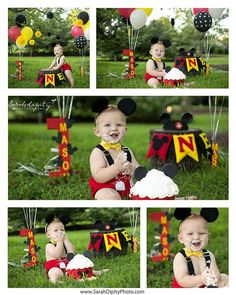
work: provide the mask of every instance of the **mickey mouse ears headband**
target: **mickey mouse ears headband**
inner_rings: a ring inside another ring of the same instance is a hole
[[[125,116],[129,116],[133,114],[135,112],[136,108],[136,103],[133,99],[129,98],[122,98],[117,105],[117,107]],[[109,101],[105,98],[100,98],[93,103],[92,107],[92,111],[97,113],[97,116],[109,107]]]
[[[200,212],[200,216],[204,218],[207,222],[213,222],[218,219],[219,213],[219,212],[217,208],[202,208]],[[174,212],[174,216],[177,220],[181,220],[181,222],[187,218],[188,216],[192,215],[191,208],[176,208]]]
[[[65,215],[65,216],[58,217],[53,214],[48,215],[45,219],[45,224],[46,222],[45,228],[45,232],[46,232],[49,225],[51,223],[57,219],[64,225],[68,224],[70,220],[68,216]]]
[[[171,41],[167,39],[163,40],[159,40],[159,38],[157,37],[153,37],[151,40],[151,44],[155,44],[159,42],[160,42],[165,46],[163,47],[167,48],[171,46]]]

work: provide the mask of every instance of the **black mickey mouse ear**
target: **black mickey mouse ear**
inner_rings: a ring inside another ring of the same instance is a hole
[[[187,124],[192,122],[193,120],[193,115],[191,113],[187,112],[183,114],[181,119],[182,119],[183,122]]]
[[[185,52],[185,49],[184,48],[180,48],[179,51],[180,55],[181,54]]]
[[[74,257],[75,255],[72,253],[68,253],[66,256],[66,260],[71,261]]]
[[[176,165],[175,165],[171,163],[168,163],[164,165],[161,169],[162,172],[167,176],[171,178],[173,178],[176,174],[177,172]]]
[[[124,98],[120,100],[117,106],[119,110],[123,112],[126,115],[124,116],[129,116],[133,114],[135,112],[136,108],[136,103],[133,99],[129,98]]]
[[[162,42],[166,49],[167,48],[171,46],[171,41],[169,40],[163,40]]]
[[[193,54],[197,51],[196,50],[195,48],[191,48],[190,52],[191,51]]]
[[[45,223],[48,224],[49,224],[53,221],[55,217],[54,214],[49,214],[45,219]]]
[[[163,113],[161,113],[159,118],[160,118],[161,123],[165,123],[164,124],[170,121],[170,114],[169,114],[165,112]]]
[[[145,167],[141,166],[137,167],[134,171],[134,178],[139,181],[143,178],[145,177],[148,172],[148,171]]]
[[[108,100],[105,98],[101,98],[97,100],[92,104],[92,111],[98,113],[100,113],[108,107]]]
[[[191,208],[176,208],[174,212],[174,217],[178,220],[183,220],[187,217],[191,215]]]
[[[158,43],[159,39],[158,37],[153,37],[151,40],[151,44],[155,44]]]
[[[200,212],[200,215],[208,222],[215,222],[213,221],[217,220],[218,216],[219,216],[219,212],[217,208],[202,208]]]
[[[110,224],[114,227],[116,227],[118,223],[118,220],[115,218],[113,218],[110,220]]]
[[[70,220],[68,216],[67,215],[63,215],[65,216],[62,216],[58,218],[64,225],[68,224]]]
[[[96,220],[94,224],[96,228],[98,228],[103,224],[101,220]]]
[[[92,259],[92,255],[93,256],[91,252],[89,250],[85,250],[83,253],[84,256],[90,259]]]

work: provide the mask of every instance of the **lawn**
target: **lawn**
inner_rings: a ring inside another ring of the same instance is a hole
[[[72,166],[73,170],[79,171],[79,174],[73,175],[66,178],[49,178],[45,176],[40,176],[26,172],[19,173],[14,171],[18,167],[17,163],[25,164],[32,163],[39,169],[42,169],[49,159],[55,155],[50,152],[50,148],[55,146],[51,139],[55,132],[47,130],[46,124],[9,124],[9,199],[30,200],[82,200],[91,199],[90,195],[89,180],[90,176],[89,161],[89,156],[92,149],[98,142],[92,131],[93,125],[89,123],[79,123],[74,125],[70,130],[70,140],[72,145],[78,147],[78,151],[72,156]],[[220,145],[221,156],[219,165],[216,169],[212,169],[208,161],[203,159],[201,168],[193,172],[189,172],[179,171],[174,180],[179,187],[181,196],[192,195],[196,195],[200,199],[228,199],[228,153],[227,149],[223,150]],[[147,167],[151,164],[145,160],[146,155],[149,145],[149,130],[155,128],[160,128],[161,126],[157,124],[138,124],[130,123],[128,126],[128,131],[123,144],[129,146],[134,153],[136,158],[140,164]],[[190,126],[201,128],[206,132],[209,132],[208,114],[199,114],[194,122]],[[226,134],[228,129],[227,118],[227,113],[222,114],[219,133]]]
[[[144,78],[146,62],[144,61],[138,61],[137,64],[136,73],[137,77],[133,79],[128,80],[124,80],[121,75],[125,69],[125,65],[129,62],[126,61],[118,62],[105,61],[97,60],[97,87],[100,88],[149,88],[145,82]],[[228,88],[228,71],[221,71],[217,70],[213,67],[211,67],[211,73],[207,76],[205,75],[193,77],[187,77],[186,83],[195,82],[187,87],[191,88]],[[215,57],[209,60],[210,65],[228,64],[227,56],[221,56]],[[166,64],[172,67],[174,63],[167,62]],[[162,88],[166,88],[166,86],[162,86]],[[184,85],[180,87],[185,87]]]
[[[34,57],[19,57],[15,56],[8,58],[9,66],[8,73],[9,77],[8,84],[9,88],[40,88],[39,84],[35,82],[37,78],[39,70],[47,68],[51,63],[53,59],[53,56]],[[80,62],[80,57],[70,56],[66,58],[67,62],[72,66],[73,76],[75,83],[74,88],[89,88],[89,57],[85,57],[84,70],[84,75],[80,77],[80,68],[79,70]],[[23,60],[23,74],[24,78],[20,81],[16,79],[15,75],[18,67],[15,60]],[[71,86],[67,83],[63,83],[61,87],[65,88],[69,88]]]
[[[219,211],[220,212],[219,217],[216,221],[209,225],[210,236],[208,246],[207,244],[206,249],[210,250],[215,255],[217,264],[220,272],[228,274],[228,210],[224,208],[220,208]],[[172,267],[173,259],[164,262],[154,263],[149,256],[147,259],[147,286],[150,288],[171,288],[173,277],[173,272]],[[151,222],[149,218],[150,212],[157,212],[161,209],[152,209],[148,209],[148,213],[147,220],[148,218],[147,233],[147,250],[149,254],[154,244],[158,242],[154,237],[159,235],[157,232],[158,223],[154,222]],[[178,229],[179,221],[172,218],[170,222],[170,235],[176,237],[178,233]],[[175,255],[182,247],[177,239],[172,243],[170,245],[170,253]],[[199,212],[200,208],[192,210],[198,212]],[[173,214],[173,208],[171,212]]]
[[[39,265],[38,266],[25,269],[21,267],[8,266],[8,288],[47,288],[51,287],[86,288],[140,288],[140,262],[139,251],[134,255],[129,245],[127,255],[115,257],[109,259],[102,257],[91,259],[94,263],[94,269],[99,270],[107,268],[111,270],[94,281],[86,281],[83,283],[79,281],[64,277],[63,284],[54,285],[50,283],[46,276],[45,270],[43,264],[45,261],[45,246],[47,242],[46,234],[37,234],[35,237],[37,246],[42,247],[38,254]],[[23,241],[26,239],[18,236],[8,236],[8,257],[9,261],[19,264],[20,261],[25,254]],[[67,233],[70,240],[76,248],[76,253],[81,253],[86,250],[89,242],[89,235],[90,231],[82,230],[78,232],[73,231]],[[131,234],[132,230],[130,227],[125,229]],[[139,227],[136,235],[139,241]]]

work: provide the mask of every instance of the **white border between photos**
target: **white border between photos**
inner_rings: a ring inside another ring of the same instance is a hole
[[[225,0],[224,2],[217,0],[168,0],[163,3],[161,1],[141,0],[80,0],[68,0],[66,4],[64,0],[52,0],[48,4],[46,0],[37,1],[35,0],[8,0],[8,3],[4,2],[1,5],[0,17],[1,21],[0,32],[1,56],[0,56],[2,72],[0,84],[1,90],[0,125],[1,134],[0,137],[0,161],[1,165],[0,180],[0,214],[2,223],[0,233],[1,254],[0,261],[0,284],[3,294],[24,294],[41,294],[43,291],[46,295],[55,292],[59,295],[69,291],[72,294],[79,294],[80,289],[34,289],[7,289],[8,277],[7,262],[8,258],[7,223],[7,207],[25,207],[29,206],[46,207],[92,207],[96,205],[93,201],[8,201],[8,96],[15,95],[29,96],[46,95],[57,95],[60,90],[60,95],[75,95],[79,96],[86,95],[111,95],[110,89],[96,89],[96,8],[131,7],[135,4],[135,7],[198,7],[228,7],[230,10],[230,23],[229,27],[230,35],[229,70],[229,89],[175,89],[171,91],[166,89],[125,89],[126,96],[139,95],[160,95],[165,96],[174,95],[185,96],[189,95],[193,96],[206,95],[224,95],[229,96],[229,152],[230,156],[229,175],[229,201],[169,201],[151,202],[145,201],[140,204],[126,201],[121,201],[115,204],[111,203],[95,202],[97,207],[126,207],[130,206],[141,207],[141,249],[140,258],[141,290],[145,290],[145,294],[182,294],[190,291],[187,289],[146,289],[146,222],[147,218],[146,207],[176,207],[181,206],[204,207],[225,207],[229,208],[229,265],[230,287],[223,292],[228,294],[235,290],[236,292],[236,272],[234,264],[236,260],[235,248],[236,242],[234,211],[236,206],[235,198],[236,190],[233,184],[235,180],[234,166],[236,165],[235,153],[236,139],[234,126],[236,126],[236,82],[234,81],[233,72],[236,65],[234,55],[236,51],[236,44],[235,40],[236,32],[235,24],[236,14],[236,8],[233,0]],[[90,56],[90,89],[8,89],[8,55],[7,40],[8,18],[7,11],[9,7],[90,7],[91,29]],[[215,289],[201,289],[202,292],[209,294],[217,293],[222,291]],[[119,95],[123,94],[123,89],[112,89],[112,95]],[[195,294],[199,293],[199,289],[192,289],[190,293]],[[128,291],[133,289],[125,289]],[[107,292],[103,294],[111,294]]]

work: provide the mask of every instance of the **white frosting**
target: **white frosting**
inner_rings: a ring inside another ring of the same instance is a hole
[[[186,77],[184,73],[178,69],[177,68],[173,68],[165,75],[164,80],[182,80],[186,79]]]
[[[148,197],[152,199],[169,197],[177,195],[179,192],[178,186],[175,184],[171,178],[167,176],[162,172],[156,169],[151,169],[144,178],[139,181],[137,181],[133,187],[131,189],[130,194],[140,196],[138,197],[143,198]]]
[[[66,268],[68,270],[78,269],[82,269],[92,267],[94,266],[94,263],[88,258],[83,255],[79,254],[78,254],[74,256],[72,260],[70,260]]]

